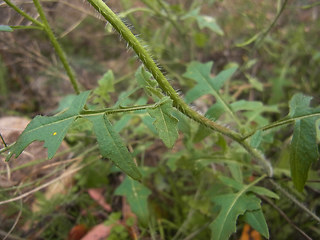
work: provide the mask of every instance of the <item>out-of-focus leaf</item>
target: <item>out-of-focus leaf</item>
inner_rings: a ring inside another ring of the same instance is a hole
[[[275,193],[271,191],[266,188],[257,186],[254,186],[250,188],[250,192],[251,191],[257,194],[266,196],[271,198],[278,199],[279,199],[279,196]]]
[[[66,96],[60,100],[58,108],[54,111],[54,113],[58,113],[63,111],[69,108],[72,103],[76,97],[78,95],[75,95],[71,94]]]
[[[0,25],[0,33],[1,31],[6,32],[13,32],[13,30],[10,26],[4,25]]]
[[[187,71],[184,75],[184,77],[192,79],[196,81],[197,85],[193,88],[187,92],[185,98],[187,103],[191,103],[193,101],[206,94],[211,94],[218,99],[218,92],[223,85],[233,74],[236,71],[237,67],[234,67],[224,70],[214,77],[211,77],[211,69],[214,62],[209,62],[204,64],[199,62],[192,62],[187,66]]]
[[[191,135],[191,124],[188,118],[183,114],[179,111],[175,110],[172,113],[172,115],[178,119],[178,129],[183,132],[186,136],[190,137]]]
[[[199,29],[208,28],[212,31],[220,35],[224,35],[224,32],[216,22],[216,19],[210,16],[200,14],[200,8],[196,8],[186,14],[182,17],[183,21],[185,19],[192,18],[196,20],[198,25],[201,28]]]
[[[155,126],[160,137],[167,147],[173,147],[174,144],[178,137],[178,133],[177,128],[178,121],[172,114],[173,109],[172,104],[172,100],[168,97],[163,97],[158,103],[157,107],[150,109],[147,110],[151,117],[155,118],[156,119],[153,124]]]
[[[259,91],[263,91],[263,84],[260,82],[259,82],[257,78],[249,75],[250,74],[245,74],[247,78],[248,79],[250,84],[257,90]]]
[[[125,114],[127,115],[123,115],[120,120],[117,121],[114,125],[114,130],[119,133],[128,123],[131,120],[132,116],[131,114]]]
[[[146,71],[144,67],[142,66],[136,71],[135,76],[135,77],[138,83],[141,87],[143,87],[147,94],[153,98],[153,100],[157,101],[163,97],[165,96],[162,93],[160,88],[158,88],[158,82],[157,84],[156,80],[152,79],[152,74]]]
[[[242,182],[243,180],[243,176],[242,169],[240,165],[236,163],[227,163],[228,166],[232,176],[237,182]]]
[[[253,136],[252,134],[250,141],[250,145],[254,148],[258,148],[262,140],[262,132],[263,131],[259,130],[258,131],[257,130]]]
[[[262,102],[256,101],[252,101],[241,100],[231,103],[232,110],[233,109],[236,113],[237,111],[250,110],[252,111],[257,110],[262,108],[263,106]]]
[[[263,106],[262,102],[256,101],[252,101],[240,100],[230,104],[231,109],[235,112],[240,111],[244,111],[243,114],[247,119],[247,121],[246,125],[248,126],[253,122],[258,126],[263,126],[268,124],[269,123],[269,119],[264,116],[263,115],[264,112],[279,112],[277,105],[267,106]]]
[[[224,33],[223,31],[217,23],[215,18],[211,17],[212,16],[201,15],[197,17],[197,21],[200,28],[201,29],[205,28],[209,28],[212,31],[222,36]]]
[[[148,197],[151,193],[151,191],[146,187],[140,183],[127,177],[124,180],[121,184],[115,191],[115,195],[119,195],[124,196],[126,197],[129,204],[133,213],[135,213],[138,217],[139,221],[141,221],[146,226],[149,220],[149,216],[148,201],[147,202]]]
[[[96,97],[94,100],[95,103],[99,103],[104,104],[110,101],[110,96],[109,94],[115,90],[114,87],[114,76],[112,71],[110,69],[108,72],[107,71],[99,81],[98,79],[98,86],[94,91],[93,93],[97,96]]]
[[[237,190],[240,191],[248,187],[244,184],[233,179],[223,176],[219,176],[219,180],[223,182],[224,184]],[[257,194],[262,195],[273,198],[278,199],[279,199],[279,196],[271,191],[265,188],[257,186],[251,186],[245,191],[250,192],[252,192]]]
[[[205,115],[208,118],[214,121],[218,120],[220,117],[224,112],[225,111],[224,108],[223,103],[222,105],[221,101],[218,101],[209,108]]]

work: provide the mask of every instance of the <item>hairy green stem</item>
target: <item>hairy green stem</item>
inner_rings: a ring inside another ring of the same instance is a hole
[[[219,125],[215,123],[204,117],[192,109],[179,97],[178,93],[174,90],[147,51],[141,44],[138,40],[126,26],[110,8],[101,0],[87,0],[100,13],[105,17],[105,18],[119,33],[133,49],[136,53],[145,66],[152,74],[155,79],[163,91],[170,96],[173,101],[175,107],[176,107],[182,112],[191,118],[200,123],[233,139],[238,141],[241,139],[241,135],[229,129]]]
[[[17,6],[14,4],[9,0],[4,0],[4,2],[18,13],[22,16],[24,17],[33,23],[38,26],[42,29],[44,28],[44,24],[43,24],[37,20],[26,13]]]
[[[66,56],[62,48],[58,42],[47,20],[43,10],[39,1],[40,0],[33,0],[34,3],[42,21],[43,22],[44,30],[47,34],[53,46],[65,69],[73,87],[75,92],[79,95],[80,91],[78,84],[76,80],[75,74],[67,60]]]
[[[251,156],[257,160],[258,160],[259,163],[263,164],[263,166],[269,177],[272,177],[273,175],[273,168],[271,164],[264,156],[260,151],[250,146],[250,144],[245,140],[237,142],[251,155]]]
[[[96,110],[85,110],[81,111],[80,115],[85,115],[102,114],[100,113],[107,114],[123,113],[125,112],[136,111],[141,110],[152,109],[156,108],[165,103],[166,102],[157,102],[157,103],[150,105],[144,105],[125,107],[121,107],[117,109],[113,108],[108,108]]]
[[[254,149],[245,141],[242,140],[242,135],[236,132],[214,122],[203,116],[194,110],[187,104],[183,101],[167,80],[157,65],[148,52],[125,24],[121,20],[102,0],[88,0],[89,3],[109,22],[122,37],[132,48],[145,66],[151,73],[163,91],[173,100],[173,104],[177,109],[190,118],[204,126],[220,133],[224,135],[229,137],[237,142],[242,146],[255,158],[265,167],[265,169],[269,176],[272,176],[272,168],[269,162],[260,154]]]

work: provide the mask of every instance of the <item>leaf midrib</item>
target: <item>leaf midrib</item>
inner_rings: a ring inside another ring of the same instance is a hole
[[[245,188],[244,188],[239,192],[237,193],[235,198],[231,205],[231,207],[230,207],[225,215],[224,219],[223,217],[223,222],[226,222],[226,220],[228,217],[231,211],[234,207],[239,198],[252,186],[250,185],[246,185]],[[223,229],[221,229],[219,236],[220,237],[222,232],[225,232],[221,230]],[[223,225],[226,226],[226,224]]]
[[[44,127],[46,127],[57,124],[58,123],[60,123],[64,121],[70,120],[70,119],[79,117],[79,115],[77,115],[70,117],[61,119],[61,120],[56,121],[46,124],[43,125],[42,123],[39,127],[33,128],[25,132],[24,133],[24,134],[29,133],[35,132],[36,131]],[[44,116],[39,116],[42,117]]]
[[[164,117],[165,114],[163,110],[162,111],[162,107],[159,108],[161,113],[161,118],[162,118],[165,125],[166,130],[166,134],[169,141],[170,140],[169,133],[169,129],[167,123],[165,119],[165,115]]]
[[[230,208],[228,210],[226,215],[225,213],[225,218],[223,219],[224,221],[222,222],[226,222],[225,221],[229,215],[231,211],[240,197],[246,192],[253,186],[257,183],[264,178],[265,178],[265,175],[261,176],[260,178],[248,185],[244,185],[246,186],[240,191],[236,194],[236,197],[232,203]],[[219,237],[220,235],[221,237],[221,233],[224,231],[220,231]]]
[[[126,158],[115,142],[113,137],[112,136],[112,135],[109,130],[106,124],[107,119],[103,119],[104,125],[105,129],[106,128],[108,135],[108,136],[111,140],[112,144],[115,148],[118,154],[117,153],[118,157],[120,155],[122,160],[120,161],[124,162],[128,162],[126,160]],[[134,171],[134,169],[133,169],[131,164],[128,164],[127,167],[129,167],[131,171]],[[117,161],[113,160],[113,162],[114,162],[118,165]],[[105,116],[102,117],[105,118]],[[121,168],[122,170],[122,167]]]
[[[223,104],[224,107],[234,119],[237,119],[234,113],[230,107],[224,100],[220,95],[214,88],[204,75],[197,69],[196,69],[199,74],[200,74],[201,78],[205,80],[205,81],[209,86],[213,92],[213,94],[217,99],[219,101]]]

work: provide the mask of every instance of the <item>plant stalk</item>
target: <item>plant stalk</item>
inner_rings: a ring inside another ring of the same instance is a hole
[[[79,94],[80,92],[79,86],[76,79],[75,74],[67,60],[66,56],[62,48],[58,42],[49,24],[45,15],[42,7],[39,1],[40,0],[33,0],[34,4],[35,5],[38,12],[43,23],[44,30],[47,34],[53,46],[65,69],[73,87],[76,94]]]
[[[255,44],[254,48],[259,48],[259,47],[264,40],[265,38],[269,33],[275,25],[277,22],[279,18],[285,9],[286,6],[288,2],[288,0],[284,0],[283,4],[282,4],[281,8],[277,14],[275,18],[271,24],[268,28],[262,35]]]
[[[249,154],[256,158],[264,167],[269,176],[272,176],[272,168],[269,162],[246,142],[242,140],[242,135],[236,132],[214,122],[203,116],[194,110],[187,104],[183,101],[167,80],[155,62],[152,58],[147,50],[143,47],[139,41],[133,34],[130,30],[112,10],[101,0],[87,0],[91,5],[108,21],[135,52],[144,65],[151,73],[161,88],[173,101],[173,105],[181,112],[186,115],[190,118],[204,126],[220,133],[236,141],[247,150]]]
[[[320,223],[320,218],[314,213],[299,201],[291,194],[280,185],[273,180],[274,179],[269,179],[269,182],[284,195],[297,205],[302,210],[319,223]]]
[[[24,17],[33,23],[38,26],[42,29],[44,28],[44,24],[43,24],[37,20],[26,13],[13,3],[9,0],[4,0],[4,2],[18,13],[22,16]]]
[[[138,40],[126,26],[110,8],[101,0],[87,0],[100,14],[104,16],[107,21],[112,25],[133,49],[136,53],[145,66],[152,74],[155,79],[163,91],[170,96],[173,101],[174,106],[192,119],[200,123],[233,139],[238,141],[241,139],[241,135],[227,128],[217,124],[204,117],[192,109],[179,97],[178,93],[174,90],[156,64],[146,49],[142,46]]]

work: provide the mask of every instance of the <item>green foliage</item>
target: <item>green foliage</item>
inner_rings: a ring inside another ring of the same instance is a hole
[[[65,239],[71,227],[84,221],[90,227],[102,222],[113,227],[108,239],[129,239],[128,229],[124,225],[139,229],[139,239],[238,239],[244,221],[267,239],[295,239],[297,232],[305,231],[313,237],[319,233],[314,222],[320,222],[316,215],[320,200],[316,198],[318,175],[320,108],[310,106],[311,97],[295,92],[304,92],[309,95],[317,95],[320,86],[318,81],[320,57],[317,40],[314,36],[320,26],[313,21],[306,24],[301,20],[309,14],[296,16],[297,6],[293,5],[281,17],[281,24],[274,27],[284,1],[280,1],[277,12],[271,2],[242,0],[238,2],[193,0],[187,1],[143,0],[139,3],[127,0],[118,1],[115,6],[120,12],[116,15],[100,0],[88,0],[109,23],[105,30],[99,21],[88,16],[72,30],[61,21],[62,28],[51,18],[55,31],[64,44],[72,63],[68,63],[61,47],[46,22],[39,1],[35,0],[41,22],[16,9],[33,24],[26,26],[0,26],[1,32],[23,29],[45,30],[77,94],[69,95],[61,101],[55,115],[50,117],[38,116],[33,119],[14,145],[1,149],[1,154],[8,150],[7,161],[14,155],[18,156],[32,141],[44,141],[44,147],[48,148],[48,157],[52,158],[65,137],[83,170],[75,174],[71,193],[47,200],[42,194],[37,195],[41,210],[33,218],[40,222],[47,216],[53,221],[47,224],[41,237],[48,239]],[[112,208],[112,212],[102,213],[102,207],[86,193],[91,187],[104,189],[103,197]],[[132,219],[122,224],[121,197],[125,197],[138,220],[138,225]],[[7,191],[30,191],[24,187],[41,185],[40,180],[1,190],[1,200],[7,200]],[[124,47],[118,40],[117,32],[136,55],[128,59],[123,53]],[[75,66],[77,75],[86,78],[86,83],[79,87],[70,65]],[[1,92],[10,92],[11,81],[0,81]],[[88,88],[97,85],[89,98],[89,91],[79,93],[78,89]],[[190,103],[205,113],[202,117],[189,107]],[[138,33],[144,41],[135,38],[126,26],[131,24],[133,33]],[[295,225],[294,229],[281,217],[284,213]],[[8,220],[18,210],[17,206],[13,211],[4,211]],[[282,119],[290,95],[289,114]],[[65,36],[59,35],[67,28],[71,31]],[[137,58],[144,64],[137,69]],[[126,17],[124,26],[118,17]],[[102,30],[101,34],[93,34],[92,30]],[[114,68],[105,72],[105,64]],[[158,61],[154,65],[151,52]],[[172,89],[182,89],[181,95]],[[119,169],[128,175],[123,178]],[[291,171],[292,182],[287,181]],[[265,165],[273,171],[265,171]],[[96,84],[89,79],[98,79]],[[183,96],[186,104],[178,96]],[[39,76],[26,76],[35,79]]]
[[[108,103],[110,100],[110,96],[109,94],[115,91],[114,86],[114,76],[112,71],[110,69],[108,72],[107,71],[99,81],[98,79],[98,85],[99,85],[93,92],[96,96],[94,99],[94,103],[99,103],[103,105],[106,103]]]
[[[108,239],[115,240],[119,239],[120,240],[124,240],[129,239],[129,234],[125,226],[121,224],[118,223],[121,217],[121,212],[114,212],[112,213],[111,213],[107,220],[104,223],[104,225],[110,226],[112,227],[110,233],[108,237]]]
[[[94,115],[85,115],[84,117],[93,123],[93,128],[96,135],[102,157],[103,156],[113,161],[115,165],[121,169],[134,179],[138,180],[142,177],[131,155],[121,139],[119,135],[113,128],[113,127],[107,118],[106,114],[100,114]]]
[[[295,121],[293,137],[292,138],[290,150],[290,165],[293,182],[296,188],[300,191],[302,191],[308,176],[309,169],[312,163],[316,162],[318,160],[319,156],[317,140],[316,122],[320,117],[320,108],[316,108],[316,109],[309,107],[310,102],[312,98],[301,94],[297,94],[292,97],[290,104],[290,111],[288,117]]]
[[[261,209],[257,209],[259,210],[247,211],[246,211],[244,215],[244,219],[247,223],[261,234],[266,238],[269,239],[269,232],[267,224],[263,213]]]
[[[221,210],[219,214],[215,220],[210,224],[211,232],[212,230],[212,235],[211,239],[216,239],[220,240],[229,239],[230,234],[236,231],[236,220],[238,216],[243,214],[247,211],[252,211],[260,209],[260,201],[256,196],[250,195],[245,194],[245,191],[240,191],[239,193],[233,194],[227,194],[214,197],[212,200],[217,205],[221,206]]]
[[[158,87],[158,82],[157,84],[156,80],[152,79],[152,74],[146,71],[144,67],[142,65],[136,72],[135,76],[138,83],[141,87],[143,87],[147,94],[153,98],[155,100],[161,99],[163,96],[160,89]]]
[[[203,64],[199,62],[193,62],[188,65],[187,71],[184,75],[184,77],[189,78],[195,80],[198,84],[193,88],[187,92],[185,98],[187,103],[191,103],[193,101],[206,94],[211,94],[217,98],[217,101],[220,101],[219,93],[218,92],[225,82],[230,78],[237,68],[233,67],[229,69],[223,71],[216,76],[211,78],[211,69],[214,62],[210,62]]]
[[[251,193],[255,193],[278,199],[279,197],[275,194],[267,189],[260,187],[253,186],[254,184],[245,185],[232,179],[221,176],[219,178],[223,183],[232,188],[237,190],[238,192],[230,194],[226,194],[215,196],[211,199],[214,203],[221,207],[220,213],[214,221],[210,225],[212,233],[212,239],[229,239],[230,234],[236,231],[236,222],[239,215],[244,215],[244,219],[254,228],[267,238],[269,238],[269,234],[267,225],[264,216],[262,212],[259,198],[258,198]],[[260,181],[258,179],[256,182]]]
[[[72,103],[67,110],[60,115],[49,117],[38,116],[31,121],[12,148],[10,153],[7,157],[8,161],[14,153],[17,158],[25,148],[33,141],[45,141],[44,147],[48,147],[48,157],[52,158],[58,149],[72,123],[78,118],[82,116],[83,118],[87,119],[93,123],[93,127],[96,134],[102,156],[109,158],[121,169],[123,169],[128,175],[137,180],[141,178],[139,171],[135,164],[131,155],[126,148],[117,132],[113,128],[111,124],[104,113],[88,115],[80,115],[81,112],[89,95],[90,91],[83,92],[73,99]]]
[[[199,14],[200,12],[200,8],[197,8],[192,10],[183,16],[182,19],[187,19],[191,18],[196,20],[198,25],[201,28],[199,29],[208,28],[212,31],[220,35],[224,35],[223,31],[222,30],[216,22],[216,19],[210,16],[207,16]]]
[[[137,215],[142,224],[147,225],[149,220],[149,216],[148,203],[147,199],[151,193],[151,191],[143,185],[142,184],[127,177],[125,179],[117,189],[116,188],[115,194],[118,195],[125,196],[130,206],[132,211]]]
[[[31,121],[23,132],[20,136],[18,140],[11,149],[7,157],[7,162],[14,153],[17,158],[27,146],[34,141],[45,141],[44,147],[48,148],[48,159],[52,158],[58,149],[66,134],[71,125],[79,116],[80,112],[83,108],[90,92],[86,91],[77,96],[72,102],[71,106],[62,114],[50,117],[38,116]]]
[[[148,114],[149,112],[150,116],[156,119],[153,124],[156,128],[158,132],[160,137],[167,147],[173,147],[174,144],[178,137],[177,125],[178,121],[172,114],[173,109],[172,105],[172,101],[169,97],[164,97],[158,102],[157,103],[157,107],[152,109],[148,109]]]

